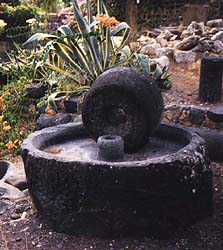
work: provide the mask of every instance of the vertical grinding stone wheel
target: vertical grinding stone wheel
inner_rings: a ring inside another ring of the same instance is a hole
[[[108,134],[115,135],[119,135],[123,138],[124,142],[125,151],[128,152],[134,151],[145,144],[148,140],[149,136],[153,133],[160,123],[161,116],[163,109],[163,102],[161,94],[153,79],[149,77],[145,74],[134,69],[126,67],[117,67],[108,70],[98,77],[87,94],[82,107],[82,117],[84,125],[88,131],[90,136],[96,140],[100,136]]]

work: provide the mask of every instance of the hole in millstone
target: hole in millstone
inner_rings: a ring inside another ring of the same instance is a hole
[[[104,139],[107,140],[115,140],[116,138],[117,137],[110,135],[104,136]]]
[[[110,107],[106,108],[105,113],[107,117],[107,121],[112,124],[114,125],[118,125],[122,123],[125,123],[127,119],[127,117],[125,112],[121,107],[115,106]]]

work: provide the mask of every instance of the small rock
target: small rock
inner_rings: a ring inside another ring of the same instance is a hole
[[[71,97],[67,100],[64,101],[64,105],[66,113],[77,113],[79,98],[78,96],[74,96],[72,97]]]
[[[223,42],[218,40],[216,41],[214,41],[213,48],[214,52],[220,56],[223,56]]]
[[[199,36],[194,35],[183,39],[182,41],[177,43],[175,46],[176,48],[180,50],[187,51],[193,49],[196,45],[197,47],[198,42],[200,38]]]
[[[199,36],[203,35],[204,25],[204,23],[197,23],[196,21],[192,21],[190,25],[187,27],[187,31],[189,31],[189,32],[194,34],[195,35],[199,35]]]
[[[162,48],[156,49],[155,54],[157,55],[154,55],[158,57],[165,56],[172,56],[173,54],[173,48],[167,47]]]
[[[219,30],[217,28],[213,28],[207,33],[212,34],[216,34]]]
[[[162,46],[160,47],[167,47],[168,45],[168,44],[167,40],[163,38],[157,38],[159,37],[156,38],[157,42]]]
[[[190,110],[189,119],[189,121],[193,124],[197,125],[201,125],[205,119],[205,111],[203,109],[195,108],[192,107]]]
[[[214,19],[216,20],[211,20],[207,22],[207,26],[211,28],[215,27],[220,28],[218,27],[223,27],[223,19]]]
[[[197,57],[195,52],[191,51],[176,51],[174,54],[174,60],[178,63],[187,63],[194,62],[196,61],[196,57]]]
[[[210,40],[200,39],[200,40],[197,47],[196,46],[196,50],[203,53],[203,52],[207,51],[211,51],[213,49],[214,43],[214,42]]]
[[[29,192],[28,188],[24,190],[23,191],[23,192],[26,197],[29,196]]]
[[[184,30],[181,35],[180,38],[183,39],[187,38],[194,35],[192,31]]]
[[[169,30],[165,30],[156,38],[159,39],[165,39],[166,41],[170,41],[170,40],[173,35]]]
[[[20,173],[22,174],[17,174],[17,175],[13,173],[9,175],[5,180],[5,182],[21,190],[21,191],[27,188],[27,183],[25,173],[24,174]]]
[[[16,220],[21,218],[21,215],[16,213],[12,213],[14,214],[11,214],[10,218],[11,216],[11,219]]]
[[[42,84],[38,85],[33,84],[30,86],[26,88],[28,89],[26,89],[28,97],[35,99],[38,99],[44,96],[47,89],[47,86]]]
[[[166,67],[168,68],[170,63],[170,62],[167,56],[160,56],[162,57],[158,58],[151,59],[151,63],[152,62],[158,63],[161,68]]]
[[[156,43],[157,44],[147,44],[146,46],[142,47],[141,52],[141,53],[149,55],[156,55],[156,50],[161,48],[160,44]]]
[[[2,181],[0,181],[0,199],[13,200],[15,200],[20,199],[25,197],[24,193],[17,188],[10,185]]]
[[[64,124],[72,121],[72,115],[68,114],[58,113],[57,114],[53,116],[48,114],[41,114],[36,123],[36,129],[38,130],[49,127],[55,126],[60,124]]]
[[[211,121],[216,122],[218,123],[223,122],[223,106],[221,105],[217,105],[219,106],[215,106],[207,111],[207,116]]]
[[[212,36],[211,40],[214,41],[218,40],[223,41],[223,31],[220,31],[218,32],[214,35]]]

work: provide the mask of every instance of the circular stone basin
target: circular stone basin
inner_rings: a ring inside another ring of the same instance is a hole
[[[203,139],[196,134],[179,128],[162,124],[144,147],[134,154],[124,154],[124,160],[117,162],[101,161],[97,159],[97,143],[89,138],[86,130],[81,123],[76,124],[70,123],[41,130],[30,135],[24,142],[22,146],[22,152],[29,190],[35,206],[45,221],[57,231],[76,234],[87,234],[105,236],[140,234],[162,236],[172,232],[179,226],[185,226],[210,213],[212,205],[212,173],[209,160],[206,156]]]

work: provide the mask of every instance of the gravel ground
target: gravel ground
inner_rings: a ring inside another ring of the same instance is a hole
[[[133,250],[204,250],[223,250],[223,164],[213,162],[212,165],[214,176],[214,197],[213,201],[214,207],[213,215],[199,222],[185,230],[180,230],[169,239],[162,240],[147,238],[132,238],[110,239],[105,239],[86,237],[78,237],[54,232],[44,224],[36,213],[36,212],[29,197],[25,199],[12,203],[8,203],[8,205],[0,211],[1,215],[0,224],[0,250],[18,250],[22,249],[29,250],[39,249],[44,250],[55,250],[59,249],[70,250]]]

